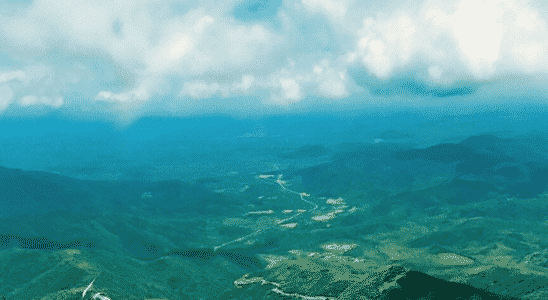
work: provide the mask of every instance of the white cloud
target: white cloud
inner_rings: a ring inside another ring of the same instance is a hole
[[[347,81],[346,70],[340,70],[338,71],[330,67],[330,63],[324,59],[318,64],[313,67],[312,72],[314,80],[317,84],[317,90],[319,95],[324,97],[331,98],[340,98],[344,97],[348,95],[347,87]]]
[[[263,55],[262,51],[268,51],[267,47],[266,47],[273,37],[262,25],[254,25],[252,26],[236,26],[232,28],[228,28],[225,34],[226,40],[225,48],[228,54],[228,57],[231,63],[235,64],[246,63],[249,59],[259,55]]]
[[[119,93],[114,93],[106,91],[102,91],[98,93],[98,95],[94,98],[97,100],[108,100],[118,102],[130,102],[136,100],[142,100],[137,98],[137,94],[135,92]]]
[[[417,30],[413,20],[403,12],[385,20],[375,20],[371,18],[364,19],[364,25],[358,34],[359,38],[357,45],[357,52],[363,62],[371,72],[380,78],[386,78],[390,76],[394,68],[407,64],[410,59],[412,54],[416,51],[416,38]]]
[[[334,79],[336,80],[326,80],[320,83],[319,87],[319,91],[325,96],[331,98],[341,98],[347,96],[347,93],[345,85],[342,81],[338,80]]]
[[[331,0],[305,0],[282,3],[275,21],[240,21],[232,15],[233,7],[242,1],[231,0],[222,4],[210,0],[188,3],[186,10],[178,12],[173,8],[174,0],[68,2],[47,0],[36,0],[15,13],[5,14],[12,6],[0,6],[0,46],[17,67],[10,65],[10,72],[0,72],[2,90],[0,110],[5,110],[16,98],[18,106],[39,105],[59,106],[65,93],[76,91],[94,99],[132,105],[155,100],[157,95],[175,90],[174,98],[192,99],[253,95],[260,98],[248,97],[249,101],[287,105],[301,101],[309,96],[338,99],[350,96],[354,91],[354,82],[347,74],[347,69],[362,68],[378,79],[385,80],[406,76],[434,85],[447,87],[456,82],[484,82],[524,75],[548,73],[548,35],[547,16],[533,5],[547,5],[523,0],[427,0],[407,6],[393,2],[383,6],[369,1]],[[325,43],[316,43],[302,22],[322,22],[322,17],[327,24],[321,33],[327,37]],[[56,58],[57,52],[67,57]]]
[[[117,93],[113,93],[109,91],[101,91],[95,96],[95,100],[110,101],[121,103],[138,103],[143,102],[148,100],[152,95],[161,93],[161,89],[166,85],[163,81],[153,77],[149,77],[141,80],[140,84],[135,88],[127,92]]]
[[[453,27],[453,31],[460,47],[467,59],[472,73],[479,78],[485,77],[490,75],[494,72],[493,65],[499,58],[500,46],[503,35],[503,27],[501,23],[504,11],[496,1],[476,1],[466,0],[459,3],[456,13],[451,16],[451,20]]]
[[[217,83],[213,83],[209,84],[201,81],[195,82],[185,82],[182,93],[183,95],[187,95],[195,99],[208,98],[220,92],[228,96],[228,92],[226,86],[222,86]]]
[[[310,11],[315,12],[320,12],[332,17],[339,19],[344,17],[346,13],[347,9],[347,5],[346,1],[340,0],[302,0],[302,4]]]
[[[55,96],[50,96],[58,93],[59,87],[59,83],[55,76],[49,68],[41,65],[28,66],[21,70],[0,73],[0,84],[4,83],[0,89],[0,112],[4,110],[11,104],[18,94],[25,93],[25,91],[30,89],[36,91],[39,95],[26,95],[20,98],[16,103],[22,106],[39,105],[45,105],[55,107],[61,107],[64,103],[63,97],[59,95]]]
[[[240,82],[235,82],[233,85],[233,90],[241,93],[245,93],[251,90],[256,82],[256,80],[254,76],[250,74],[245,74],[247,75],[243,75]]]
[[[324,98],[335,99],[342,98],[349,95],[348,84],[348,77],[344,66],[336,68],[332,67],[330,62],[326,59],[321,60],[308,69],[296,65],[293,60],[289,60],[287,67],[275,72],[269,76],[270,80],[263,80],[259,85],[273,90],[271,93],[270,101],[277,104],[286,105],[302,101],[307,96],[319,96]]]
[[[10,81],[14,79],[22,80],[26,78],[25,73],[22,71],[14,71],[12,72],[8,72],[0,73],[0,83],[2,83]]]
[[[214,95],[218,94],[224,97],[239,95],[245,94],[249,92],[253,92],[256,81],[255,76],[247,74],[242,76],[240,82],[226,83],[221,84],[216,82],[208,83],[199,80],[186,82],[183,84],[183,88],[179,95],[183,97],[190,97],[196,99],[208,98]]]
[[[257,77],[250,74],[242,75],[241,79],[233,82],[224,83],[218,82],[208,82],[201,80],[196,80],[185,82],[180,93],[180,97],[189,97],[195,99],[200,99],[207,98],[217,95],[224,97],[254,94],[259,90],[263,91],[268,90],[271,96],[267,99],[258,100],[261,102],[286,106],[303,100],[308,95],[314,95],[329,98],[341,98],[348,95],[348,77],[344,68],[333,68],[328,60],[324,59],[309,69],[297,67],[295,62],[290,59],[285,67],[266,76]]]
[[[131,101],[132,97],[130,93],[114,93],[106,91],[101,91],[96,95],[95,99],[98,100],[111,100],[121,102],[126,102]]]
[[[192,50],[194,44],[190,36],[182,31],[174,33],[165,41],[157,47],[155,47],[147,53],[146,58],[147,65],[150,71],[154,73],[162,73],[171,70],[180,63],[181,59]]]
[[[403,69],[412,70],[425,61],[430,64],[426,73],[433,84],[447,84],[457,80],[480,79],[490,79],[499,74],[510,72],[519,72],[548,71],[547,51],[548,47],[548,32],[545,21],[523,0],[483,0],[479,1],[463,0],[454,2],[440,1],[427,1],[417,15],[410,12],[398,11],[388,15],[379,15],[375,18],[364,18],[363,25],[357,34],[355,50],[347,54],[347,58],[350,63],[360,60],[369,71],[379,78],[386,79],[396,75]]]
[[[21,106],[26,106],[39,105],[41,104],[56,107],[61,107],[64,103],[64,99],[61,97],[44,97],[46,96],[39,97],[31,95],[27,96],[25,96],[21,98],[18,102]]]
[[[295,101],[296,101],[300,100],[302,96],[301,91],[300,85],[298,84],[296,80],[288,78],[283,78],[279,80],[279,81],[282,91],[282,96],[284,100]]]
[[[214,22],[214,19],[211,17],[206,15],[206,16],[201,17],[194,27],[193,30],[194,28],[195,33],[196,33],[200,35],[204,33],[204,32],[207,27],[208,26]]]
[[[47,27],[40,24],[37,20],[33,20],[31,17],[27,19],[15,19],[8,22],[2,22],[2,29],[0,29],[7,40],[10,40],[11,43],[16,43],[18,46],[34,48],[38,48],[42,46],[45,42],[44,38],[47,34]]]
[[[0,84],[0,112],[6,109],[12,102],[13,96],[13,92],[11,88],[6,84],[2,84],[1,86]]]
[[[110,55],[125,68],[137,76],[136,88],[120,93],[111,92],[108,97],[106,93],[97,94],[97,98],[121,101],[146,98],[148,88],[143,88],[145,77],[161,80],[167,76],[195,76],[205,72],[216,71],[230,66],[236,67],[265,56],[276,39],[264,26],[256,24],[245,25],[237,24],[225,16],[230,10],[230,6],[204,2],[204,6],[191,9],[183,15],[175,15],[169,12],[169,1],[161,3],[154,1],[128,2],[124,1],[84,2],[63,2],[43,0],[37,0],[30,7],[29,12],[7,20],[5,28],[12,28],[15,33],[19,27],[28,34],[6,34],[14,45],[19,45],[21,49],[28,47],[29,41],[35,41],[34,51],[47,51],[56,46],[57,41],[63,41],[69,51],[82,51],[99,50]],[[113,32],[113,22],[118,22],[119,32]],[[153,11],[158,6],[166,12]],[[21,28],[19,24],[31,24]],[[149,98],[153,95],[148,93]]]
[[[535,10],[528,6],[516,1],[507,10],[504,20],[505,29],[503,42],[501,47],[506,53],[508,57],[503,60],[504,64],[513,69],[528,73],[542,71],[548,71],[548,28],[546,20],[546,15],[543,19]],[[506,23],[510,18],[510,24]]]

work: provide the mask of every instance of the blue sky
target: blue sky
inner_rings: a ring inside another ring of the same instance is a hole
[[[260,0],[238,1],[127,1],[123,0],[69,1],[0,1],[0,114],[9,115],[45,114],[56,111],[77,116],[100,114],[127,121],[149,114],[188,115],[208,113],[263,114],[276,111],[295,112],[311,109],[337,110],[380,105],[452,105],[522,101],[546,103],[548,91],[548,4],[544,1],[507,0],[407,1],[297,0],[267,1]]]

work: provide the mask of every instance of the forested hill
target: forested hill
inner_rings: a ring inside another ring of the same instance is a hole
[[[545,137],[531,135],[503,138],[485,134],[468,137],[457,143],[441,143],[424,148],[412,147],[401,144],[388,142],[370,143],[349,151],[334,154],[332,162],[299,170],[294,174],[302,176],[303,182],[311,192],[329,195],[343,194],[355,190],[366,190],[372,187],[394,190],[410,189],[415,184],[430,183],[440,178],[478,181],[496,185],[501,188],[500,192],[515,197],[528,198],[543,193],[547,187],[548,169],[548,141]]]
[[[95,210],[104,211],[110,209],[120,210],[135,205],[139,202],[153,206],[155,210],[168,209],[178,209],[201,213],[207,213],[212,209],[211,205],[220,205],[228,201],[228,196],[211,192],[203,187],[202,185],[178,180],[168,180],[153,182],[114,181],[100,181],[82,180],[46,172],[30,171],[0,167],[0,209],[4,215],[29,213],[33,214],[59,210],[81,211],[86,210],[91,212]]]

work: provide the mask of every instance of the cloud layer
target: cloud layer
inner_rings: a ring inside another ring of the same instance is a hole
[[[309,99],[321,99],[335,104],[359,95],[364,103],[378,101],[378,97],[404,96],[439,98],[472,96],[485,87],[502,86],[508,80],[537,78],[535,88],[544,93],[543,79],[548,72],[548,9],[540,4],[522,0],[480,0],[391,2],[383,6],[351,0],[223,1],[132,1],[123,0],[72,2],[38,0],[24,4],[5,2],[0,4],[0,96],[0,111],[81,106],[81,101],[73,101],[75,92],[88,102],[104,103],[123,111],[144,111],[160,106],[172,111],[184,112],[217,105],[220,109],[245,110],[244,106],[258,110],[271,106],[289,107]],[[239,101],[228,100],[223,105],[223,99],[246,99]]]

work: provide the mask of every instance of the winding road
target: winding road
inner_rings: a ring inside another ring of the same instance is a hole
[[[307,211],[302,211],[286,219],[277,221],[275,225],[257,230],[245,236],[239,238],[214,247],[213,250],[216,251],[221,248],[230,244],[242,241],[248,238],[263,232],[264,231],[278,225],[291,220],[301,215]],[[302,192],[300,193],[296,191],[291,190],[284,186],[285,182],[282,179],[283,174],[279,174],[276,182],[283,190],[288,192],[299,196],[302,201],[312,206],[315,206],[311,209],[314,210],[318,208],[318,205],[303,198],[311,195]]]

